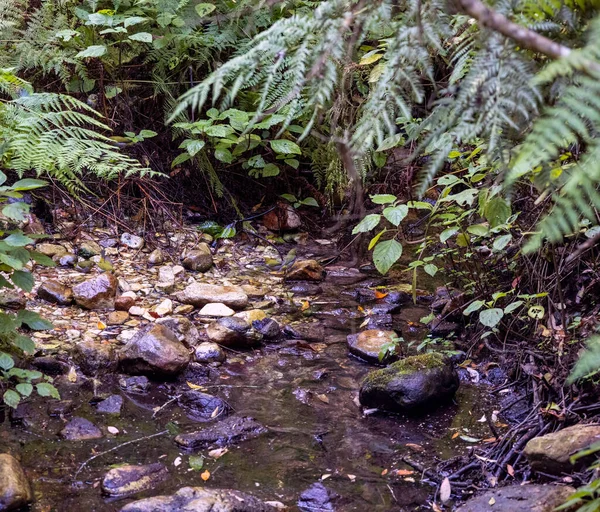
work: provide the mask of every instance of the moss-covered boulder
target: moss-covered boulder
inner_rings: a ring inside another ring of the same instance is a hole
[[[459,386],[459,377],[451,362],[441,354],[435,353],[430,353],[409,357],[394,363],[383,369],[370,372],[363,381],[360,391],[360,402],[364,407],[380,409],[395,412],[405,412],[422,408],[428,405],[436,405],[453,397]]]

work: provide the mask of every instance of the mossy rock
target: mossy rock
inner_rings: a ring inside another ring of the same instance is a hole
[[[364,407],[380,409],[395,412],[405,412],[418,410],[447,401],[453,397],[459,386],[459,377],[452,363],[440,353],[429,353],[406,358],[394,363],[383,369],[370,372],[363,381],[360,392],[360,402]]]

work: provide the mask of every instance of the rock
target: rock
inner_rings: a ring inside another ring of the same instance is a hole
[[[585,425],[579,424],[542,436],[533,438],[527,443],[523,452],[529,461],[533,470],[553,474],[569,473],[587,467],[591,462],[589,457],[580,459],[573,466],[570,462],[570,456],[600,440],[600,425]],[[595,454],[590,459],[594,460]]]
[[[124,278],[120,277],[119,279],[118,277],[118,285],[119,289],[123,292],[127,292],[132,291],[131,286]]]
[[[167,327],[176,335],[178,340],[189,347],[194,347],[200,342],[200,335],[198,330],[194,324],[187,318],[179,316],[160,318],[156,320],[156,323]]]
[[[181,434],[175,437],[176,444],[183,448],[191,450],[200,450],[213,446],[224,447],[257,437],[262,434],[267,432],[266,428],[251,417],[230,416],[230,417],[211,425],[199,431],[186,434]]]
[[[62,256],[68,252],[66,248],[61,245],[57,244],[47,243],[40,243],[35,246],[35,250],[47,256],[51,257],[58,256]]]
[[[209,303],[222,303],[233,309],[242,309],[246,307],[248,303],[248,297],[240,286],[225,286],[215,285],[193,282],[177,295],[177,299],[184,304],[191,304],[197,307],[201,307]]]
[[[130,393],[144,393],[148,392],[151,386],[149,380],[146,376],[134,376],[132,377],[121,377],[119,380],[119,385],[125,392]]]
[[[269,318],[266,318],[262,320],[256,320],[252,322],[252,326],[261,334],[267,339],[275,339],[281,335],[281,330],[280,326],[277,321]]]
[[[94,376],[104,372],[110,372],[116,369],[117,364],[114,347],[111,343],[105,342],[98,340],[83,340],[75,345],[73,356],[74,360],[78,364],[85,375]]]
[[[34,496],[28,480],[20,464],[14,457],[9,454],[0,454],[0,511],[9,511],[21,509],[32,502]]]
[[[394,363],[383,369],[370,372],[364,380],[360,390],[360,402],[364,407],[381,409],[390,411],[401,412],[417,409],[427,405],[432,405],[450,399],[455,393],[459,386],[459,377],[453,366],[445,357],[438,353],[429,353],[410,357]]]
[[[294,295],[301,296],[308,296],[319,295],[323,293],[323,289],[320,286],[313,283],[303,282],[299,282],[290,287],[289,289]]]
[[[123,294],[115,299],[114,307],[117,311],[121,311],[128,312],[130,308],[134,306],[137,299],[131,296]]]
[[[92,268],[94,268],[95,264],[94,261],[90,260],[78,260],[75,266],[75,269],[82,273],[86,274],[91,272]]]
[[[70,253],[55,257],[58,262],[59,265],[64,267],[71,266],[75,266],[78,260],[78,257],[73,254]]]
[[[231,346],[248,347],[256,345],[262,337],[258,332],[254,331],[248,323],[241,318],[231,317],[224,317],[208,325],[206,329],[206,333],[210,341],[229,347]]]
[[[267,292],[263,289],[252,285],[246,284],[241,286],[241,287],[246,294],[251,298],[263,298]]]
[[[190,360],[190,354],[188,350],[178,339],[175,333],[165,326],[160,324],[154,324],[150,329],[140,330],[127,344],[120,352],[120,366],[130,373],[136,374],[143,373],[169,375],[176,375],[186,367]]]
[[[251,309],[253,310],[248,310],[237,313],[233,316],[244,319],[248,324],[252,324],[255,321],[260,321],[266,318],[265,312],[259,309]]]
[[[350,353],[361,359],[375,364],[380,363],[386,364],[398,358],[398,354],[391,354],[387,352],[384,359],[380,359],[381,352],[391,343],[399,339],[394,331],[386,331],[374,329],[370,329],[359,333],[347,336],[347,341]],[[396,350],[398,351],[400,346],[396,344]]]
[[[73,400],[52,400],[48,405],[47,410],[48,414],[53,417],[66,415],[70,413],[74,410],[76,406]]]
[[[129,319],[129,315],[127,311],[117,310],[109,313],[107,320],[107,325],[121,325],[125,323]]]
[[[120,240],[121,244],[126,246],[132,249],[137,250],[143,248],[144,244],[144,240],[142,237],[128,233],[122,233]]]
[[[158,281],[155,285],[156,289],[165,293],[171,293],[175,288],[175,277],[174,268],[171,266],[163,266],[159,268],[158,275]]]
[[[185,256],[182,263],[183,267],[186,269],[194,271],[205,272],[211,268],[213,264],[212,254],[209,246],[205,243],[199,243],[197,247],[193,250],[186,252]]]
[[[154,312],[160,317],[163,317],[173,312],[173,304],[171,300],[171,299],[166,298],[168,299],[165,299],[159,304],[154,308]]]
[[[76,303],[81,307],[87,309],[113,309],[117,287],[117,281],[114,275],[109,273],[102,273],[102,274],[82,282],[73,287],[73,292]]]
[[[54,357],[48,356],[40,356],[42,357],[37,357],[32,361],[32,365],[37,369],[43,373],[53,376],[63,375],[69,372],[70,367],[67,363],[58,360]]]
[[[196,362],[203,363],[224,362],[226,358],[225,352],[215,343],[207,342],[203,342],[198,345],[195,350],[195,358]]]
[[[285,277],[286,281],[320,281],[325,277],[325,272],[322,266],[315,260],[297,260],[287,271]]]
[[[100,255],[102,251],[102,247],[94,241],[85,241],[80,244],[78,251],[78,255],[86,259],[92,258],[94,256]]]
[[[278,510],[248,494],[233,490],[223,489],[209,489],[202,487],[185,487],[178,490],[173,496],[158,496],[135,501],[124,506],[119,512],[229,512],[274,512]]]
[[[161,265],[164,263],[165,257],[161,249],[157,248],[149,255],[148,259],[148,263],[151,265]]]
[[[105,248],[113,248],[117,247],[118,243],[119,243],[117,239],[113,238],[107,238],[99,241],[99,245]]]
[[[326,487],[321,483],[316,483],[302,492],[297,503],[298,507],[301,512],[334,512],[335,510],[334,502],[339,499],[339,495]]]
[[[134,306],[133,306],[129,309],[128,313],[132,316],[144,316],[148,311],[147,309],[139,306]]]
[[[123,404],[123,400],[122,396],[118,395],[112,395],[107,398],[103,400],[96,405],[96,410],[101,413],[110,414],[120,414]]]
[[[73,292],[70,288],[55,280],[48,279],[42,282],[42,283],[37,290],[37,297],[52,303],[67,306],[73,303]]]
[[[301,220],[298,214],[291,205],[284,203],[279,203],[277,207],[263,216],[263,223],[266,228],[271,231],[291,231],[299,229],[302,224]]]
[[[0,308],[16,310],[24,309],[26,306],[26,297],[20,290],[14,289],[2,288],[0,291]]]
[[[145,490],[152,489],[154,486],[168,478],[168,472],[165,466],[159,463],[144,465],[128,465],[120,466],[110,470],[104,477],[102,483],[102,492],[110,496],[124,496],[137,493]]]
[[[560,505],[566,501],[567,497],[575,491],[572,487],[543,485],[513,485],[488,491],[467,501],[464,505],[457,508],[455,512],[552,512]]]
[[[61,430],[60,434],[65,440],[76,441],[98,439],[103,437],[101,430],[95,425],[87,419],[79,417],[75,417]]]
[[[459,325],[454,322],[444,320],[440,318],[436,317],[428,324],[431,334],[438,336],[444,337],[448,336],[459,329]]]
[[[197,421],[209,421],[213,419],[226,416],[231,412],[231,408],[227,402],[218,397],[195,390],[190,390],[181,394],[178,399],[178,404],[186,413],[189,417]]]
[[[198,313],[198,316],[223,317],[226,317],[234,315],[235,311],[222,303],[209,303],[204,305]]]

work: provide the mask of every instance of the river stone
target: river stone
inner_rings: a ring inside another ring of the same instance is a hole
[[[177,294],[177,299],[184,304],[191,304],[197,307],[210,303],[220,302],[233,309],[242,309],[246,307],[248,303],[248,297],[241,287],[237,286],[223,286],[194,282],[189,285],[181,292]]]
[[[223,317],[208,325],[206,329],[206,333],[210,341],[229,347],[231,346],[246,347],[254,346],[262,337],[258,332],[254,331],[246,321],[240,318],[234,317]]]
[[[101,246],[97,243],[93,241],[85,241],[80,244],[78,251],[79,256],[88,259],[101,254],[102,250]]]
[[[200,334],[196,326],[188,319],[182,316],[174,316],[172,317],[157,318],[156,323],[167,327],[176,335],[178,340],[189,347],[194,347],[200,342]]]
[[[78,260],[78,258],[75,254],[67,253],[59,256],[55,256],[53,259],[58,262],[59,265],[64,267],[71,266],[75,266]]]
[[[265,312],[259,309],[252,309],[237,313],[233,316],[244,319],[248,324],[252,324],[255,321],[260,321],[266,318]]]
[[[119,380],[119,385],[125,392],[130,393],[144,393],[148,392],[151,386],[148,377],[141,375],[143,376],[121,377]]]
[[[104,477],[102,483],[102,492],[110,496],[123,496],[137,493],[146,490],[151,489],[159,483],[167,479],[169,475],[166,467],[162,464],[158,463],[143,465],[126,465],[111,469]]]
[[[298,282],[288,288],[294,295],[299,296],[308,296],[319,295],[323,293],[323,289],[318,285],[313,283],[305,282]]]
[[[254,418],[248,417],[230,416],[230,417],[211,425],[202,430],[185,434],[179,434],[175,439],[175,443],[180,447],[191,450],[201,450],[213,446],[223,447],[238,443],[247,440],[255,438],[268,431],[264,426],[257,422]]]
[[[297,260],[286,273],[285,277],[286,281],[320,281],[324,278],[325,272],[322,266],[315,260]]]
[[[235,311],[222,303],[208,303],[202,307],[198,313],[198,316],[221,317],[226,317],[234,315]]]
[[[263,223],[266,228],[271,231],[293,231],[299,229],[302,223],[298,214],[295,210],[292,205],[280,203],[275,209],[268,212],[263,216]]]
[[[213,264],[213,257],[209,246],[205,243],[200,243],[196,248],[190,251],[187,251],[182,262],[183,268],[194,271],[205,272],[211,268]]]
[[[126,246],[132,249],[137,250],[142,249],[144,245],[144,240],[142,237],[129,233],[122,233],[120,240],[121,244]]]
[[[583,425],[579,424],[548,434],[531,439],[525,447],[524,452],[533,470],[553,474],[560,474],[584,468],[590,463],[590,458],[583,458],[578,460],[574,466],[570,462],[570,456],[600,440],[600,425]]]
[[[26,306],[26,297],[20,290],[14,289],[2,288],[0,291],[0,308],[16,310],[24,309]]]
[[[9,454],[0,454],[0,511],[6,511],[17,510],[27,505],[33,501],[33,494],[28,480],[21,466],[17,460]]]
[[[261,320],[256,320],[252,322],[252,326],[261,334],[267,339],[273,339],[279,337],[281,334],[281,330],[280,326],[278,322],[269,318],[265,318]]]
[[[158,281],[155,285],[156,289],[165,293],[171,293],[175,288],[175,277],[174,267],[167,265],[160,267],[158,271]]]
[[[181,394],[178,399],[178,404],[190,418],[199,421],[209,421],[213,419],[226,416],[231,412],[231,408],[227,402],[222,399],[209,394],[204,393],[197,390],[190,390]]]
[[[69,421],[65,427],[61,430],[60,434],[65,440],[76,441],[98,439],[103,437],[101,430],[95,425],[87,419],[79,417],[75,417]]]
[[[118,395],[111,395],[97,404],[96,406],[96,410],[101,413],[108,414],[120,414],[123,404],[123,400],[122,396]]]
[[[37,289],[37,297],[43,300],[53,303],[66,306],[72,304],[73,300],[73,292],[69,287],[55,280],[49,279],[43,282]]]
[[[334,512],[335,510],[334,503],[340,496],[332,490],[327,488],[321,483],[316,483],[302,492],[297,503],[298,507],[301,512]]]
[[[173,312],[173,304],[171,300],[171,299],[166,298],[168,299],[165,299],[159,304],[154,308],[154,312],[160,317],[163,317]]]
[[[162,265],[165,259],[164,253],[161,249],[157,248],[149,255],[148,259],[148,263],[151,265]]]
[[[360,391],[359,401],[364,407],[373,408],[397,412],[403,412],[421,408],[427,405],[435,405],[454,396],[459,386],[459,377],[451,362],[439,353],[429,353],[410,357],[394,363],[383,369],[370,372],[363,381]]]
[[[490,490],[469,500],[463,505],[456,509],[456,512],[553,512],[555,508],[565,502],[568,496],[576,491],[572,487],[544,485],[513,485],[506,487]]]
[[[86,339],[76,344],[74,350],[73,357],[75,361],[80,367],[84,374],[90,376],[94,376],[100,373],[106,373],[114,371],[117,366],[117,362],[114,347],[111,343],[99,340],[90,340]]]
[[[128,373],[137,374],[149,374],[176,375],[186,367],[190,360],[190,354],[188,350],[178,339],[175,333],[164,325],[156,324],[147,329],[140,330],[123,348],[120,353],[120,364]]]
[[[127,292],[123,294],[115,299],[114,307],[118,311],[128,312],[135,304],[137,299],[134,292]],[[133,293],[133,296],[128,294]]]
[[[49,416],[53,417],[57,417],[63,416],[69,414],[75,410],[76,404],[71,400],[53,400],[48,404],[47,411]]]
[[[386,357],[382,360],[378,357],[384,347],[398,338],[394,331],[386,331],[374,329],[370,329],[357,334],[347,335],[347,341],[350,353],[366,361],[373,363],[387,363],[397,359],[397,355],[386,353]],[[400,345],[396,345],[397,350]]]
[[[174,495],[153,497],[140,500],[125,505],[119,512],[276,512],[277,509],[259,500],[251,495],[234,490],[222,489],[209,489],[202,487],[185,487],[178,490]]]
[[[129,319],[129,315],[127,311],[122,311],[118,310],[109,313],[107,320],[107,325],[121,325],[125,323]]]
[[[113,274],[107,273],[103,273],[95,277],[86,280],[73,287],[73,292],[76,304],[85,309],[113,309],[117,287],[117,280]]]
[[[216,343],[208,342],[202,342],[196,347],[195,352],[195,358],[196,362],[203,363],[224,362],[226,358],[226,354]]]
[[[61,245],[57,244],[47,243],[40,243],[36,245],[35,250],[47,256],[51,257],[58,256],[62,256],[68,252],[66,248]]]

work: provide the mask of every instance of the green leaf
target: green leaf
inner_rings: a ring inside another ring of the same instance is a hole
[[[464,315],[469,315],[474,312],[479,310],[484,305],[484,301],[478,300],[474,300],[463,312]]]
[[[297,202],[297,198],[294,195],[285,193],[287,194],[281,194],[280,197],[281,197],[292,203]]]
[[[2,214],[11,219],[17,221],[22,221],[26,220],[25,213],[29,213],[30,207],[28,204],[21,202],[17,202],[6,205],[2,210]]]
[[[171,168],[173,168],[176,166],[189,160],[193,157],[192,156],[191,154],[186,152],[179,155],[173,160],[171,164]]]
[[[213,12],[216,8],[215,4],[209,3],[200,3],[195,6],[195,10],[198,16],[202,18]]]
[[[376,195],[371,195],[370,198],[373,203],[378,204],[387,204],[392,203],[398,199],[395,195],[387,194],[378,194]]]
[[[27,271],[17,270],[19,271],[14,271],[10,277],[13,283],[17,286],[23,290],[27,292],[31,292],[34,284],[34,279],[31,273]]]
[[[37,383],[36,386],[37,393],[42,397],[51,397],[60,400],[60,395],[58,391],[52,384],[46,383]]]
[[[133,16],[127,18],[123,21],[123,25],[125,28],[145,22],[148,19],[140,16]]]
[[[534,305],[529,308],[528,312],[528,316],[533,319],[538,320],[544,319],[543,318],[545,314],[545,309],[543,306],[539,305]]]
[[[91,58],[100,57],[107,53],[107,47],[104,45],[95,45],[91,46],[80,52],[74,57],[79,58]]]
[[[424,266],[423,269],[427,274],[433,277],[434,277],[438,270],[438,268],[436,265],[432,264],[428,264]]]
[[[11,189],[18,191],[26,191],[41,188],[47,185],[47,181],[43,180],[28,178],[19,180],[12,185]]]
[[[495,327],[501,320],[503,318],[504,314],[503,310],[499,308],[490,308],[492,309],[487,309],[480,312],[479,317],[479,321],[484,325],[491,328]]]
[[[271,177],[279,175],[280,171],[279,167],[272,163],[270,163],[265,165],[265,166],[262,170],[262,176],[265,177]]]
[[[301,148],[295,143],[291,141],[283,139],[278,139],[276,140],[271,140],[270,143],[271,147],[276,153],[285,154],[302,154]]]
[[[381,215],[377,214],[370,214],[365,216],[357,226],[355,226],[352,232],[353,235],[360,233],[369,231],[376,227],[379,223],[381,219]]]
[[[443,231],[440,235],[440,240],[443,244],[444,243],[458,232],[458,228],[448,228]]]
[[[64,29],[66,30],[61,30],[57,32],[56,31],[55,37],[61,39],[66,42],[70,41],[72,38],[78,36],[79,34],[77,31],[68,29]]]
[[[383,53],[378,53],[381,51],[377,49],[369,52],[364,55],[361,59],[359,63],[361,66],[373,64],[374,63],[381,59],[384,55]]]
[[[0,369],[5,370],[10,370],[14,365],[14,361],[12,357],[8,354],[3,352],[0,352]]]
[[[232,153],[227,149],[225,148],[217,148],[214,153],[214,155],[216,159],[225,163],[230,163],[233,161],[233,157]]]
[[[129,38],[130,40],[142,42],[147,43],[152,43],[153,39],[152,34],[147,32],[140,32],[130,35]]]
[[[33,388],[32,384],[28,383],[20,383],[15,386],[15,387],[18,392],[23,396],[26,397],[30,396],[33,390]]]
[[[504,308],[504,312],[505,314],[509,314],[511,313],[523,304],[524,301],[520,300],[518,300],[513,302]]]
[[[192,156],[195,156],[198,152],[204,148],[205,142],[201,140],[191,139],[187,139],[180,144],[179,148],[184,149]]]
[[[496,195],[487,202],[484,208],[483,215],[490,224],[492,228],[506,223],[511,214],[511,210],[510,206],[506,200]]]
[[[382,143],[376,148],[376,152],[381,152],[386,151],[395,147],[403,143],[404,138],[402,132],[397,134],[393,135],[384,139]]]
[[[207,135],[213,137],[224,138],[232,134],[235,130],[229,125],[220,124],[222,125],[215,125],[209,126],[204,130]]]
[[[379,152],[375,152],[372,154],[372,158],[374,163],[377,168],[382,168],[385,164],[387,160],[387,156],[385,153]]]
[[[235,227],[235,223],[234,223],[227,225],[217,237],[218,238],[226,238],[224,239],[233,238],[236,234],[237,232]]]
[[[396,263],[402,254],[402,245],[394,239],[391,239],[377,244],[373,252],[373,261],[378,271],[382,274],[387,273],[394,263]]]
[[[400,205],[395,207],[386,207],[383,211],[383,216],[391,223],[395,226],[399,226],[399,225],[408,213],[408,205]]]
[[[146,129],[144,129],[140,131],[139,135],[142,137],[146,139],[148,138],[152,138],[158,135],[158,133],[154,131]]]
[[[488,227],[484,224],[476,224],[467,227],[467,231],[472,234],[478,236],[484,236],[489,232]]]
[[[5,238],[3,241],[10,246],[15,247],[22,247],[34,243],[33,239],[28,237],[21,233],[14,233]]]
[[[4,393],[3,398],[3,400],[5,404],[12,408],[16,408],[20,402],[21,398],[19,394],[16,391],[12,390],[8,390]]]
[[[17,334],[12,341],[13,345],[20,349],[24,352],[28,354],[34,353],[36,348],[34,343],[32,339],[27,336]]]
[[[297,159],[289,158],[290,159],[285,159],[284,162],[289,165],[295,169],[298,169],[300,164],[300,163]]]
[[[37,263],[48,267],[52,267],[56,266],[56,263],[49,257],[43,254],[36,251],[30,251],[30,255],[33,260]]]
[[[53,328],[52,323],[42,318],[39,314],[32,311],[24,310],[19,310],[16,317],[17,321],[27,325],[27,326],[33,330],[48,330]]]
[[[503,250],[509,243],[512,239],[512,235],[510,234],[506,234],[495,239],[493,243],[493,248],[494,250],[499,252]]]
[[[315,198],[311,197],[308,197],[299,202],[303,205],[309,206],[318,207],[319,205]]]
[[[387,230],[385,227],[384,229],[380,231],[377,235],[373,237],[369,243],[368,248],[368,250],[371,250],[377,243],[381,237]]]
[[[201,470],[203,468],[204,462],[204,457],[201,455],[190,455],[189,460],[189,465],[192,470],[197,471]]]
[[[16,270],[21,270],[24,266],[22,262],[18,259],[8,254],[0,253],[0,262],[1,262],[11,267]]]

